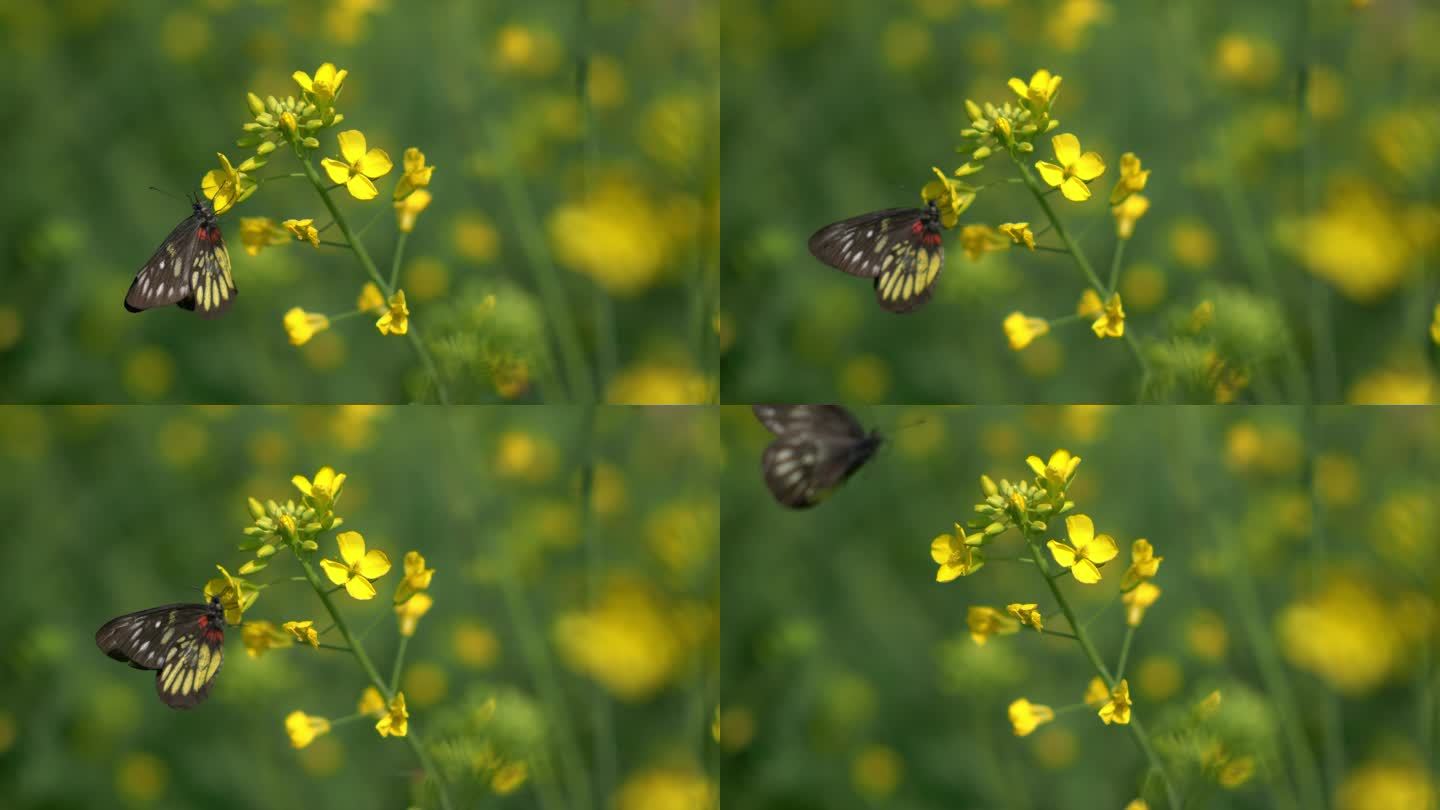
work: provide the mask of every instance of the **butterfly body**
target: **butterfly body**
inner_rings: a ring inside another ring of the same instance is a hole
[[[911,313],[929,300],[943,264],[943,238],[938,207],[932,202],[921,208],[895,208],[872,212],[825,226],[811,236],[808,245],[811,253],[823,262],[848,274],[873,279],[877,301],[884,310],[897,313]]]
[[[753,411],[762,424],[777,436],[762,454],[762,470],[768,488],[779,503],[792,509],[805,509],[817,505],[873,457],[883,442],[883,437],[876,431],[867,432],[849,411],[838,405],[754,405]]]
[[[106,623],[96,633],[96,645],[111,658],[126,663],[136,669],[156,671],[156,689],[161,701],[173,708],[191,708],[205,700],[223,661],[224,611],[217,597],[204,604],[171,604],[120,616]]]
[[[193,203],[193,213],[175,227],[137,274],[125,297],[125,309],[134,312],[174,304],[186,310],[195,311],[205,318],[217,317],[228,309],[238,293],[233,282],[230,258],[213,209],[208,201],[198,200]]]

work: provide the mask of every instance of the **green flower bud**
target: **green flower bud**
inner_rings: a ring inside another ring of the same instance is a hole
[[[247,94],[247,104],[253,116],[257,116],[263,113],[265,108],[264,103],[255,93],[251,92]]]

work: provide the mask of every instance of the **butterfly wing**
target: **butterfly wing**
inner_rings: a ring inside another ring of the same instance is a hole
[[[125,308],[132,312],[178,303],[190,295],[190,277],[188,272],[190,244],[201,217],[198,213],[181,221],[166,238],[137,274],[128,291],[125,300]]]
[[[193,240],[189,258],[191,295],[178,302],[181,307],[196,312],[203,318],[209,319],[217,317],[227,311],[238,293],[233,282],[230,258],[218,225],[212,223],[207,227],[201,227]]]
[[[172,708],[190,708],[204,700],[223,659],[224,617],[202,604],[172,604],[121,616],[106,623],[96,634],[96,645],[110,657],[138,669],[157,671],[156,684],[160,699]]]
[[[774,404],[758,404],[752,406],[752,410],[760,422],[774,434],[779,435],[792,431],[816,431],[857,438],[861,438],[866,434],[859,421],[845,407],[828,404],[800,404],[796,405]]]
[[[820,229],[809,239],[809,249],[816,258],[849,274],[873,279],[877,300],[882,308],[895,313],[910,313],[929,300],[943,264],[943,248],[936,213],[931,209],[897,208],[874,212],[838,222]]]
[[[172,708],[192,708],[206,699],[223,662],[223,622],[211,622],[207,616],[181,632],[167,653],[165,662],[156,674],[156,690],[161,700]]]
[[[778,502],[790,508],[799,509],[813,507],[847,478],[872,455],[879,440],[867,435],[858,420],[846,409],[837,405],[758,405],[753,408],[761,422],[779,435],[767,448],[762,457],[762,468],[767,486]]]
[[[219,227],[207,209],[186,218],[169,235],[137,274],[126,296],[125,308],[133,312],[174,304],[207,318],[217,317],[228,309],[237,293],[232,279],[230,258]]]

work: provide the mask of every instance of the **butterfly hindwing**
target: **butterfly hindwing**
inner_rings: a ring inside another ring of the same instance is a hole
[[[134,312],[174,304],[208,318],[216,317],[228,309],[237,293],[233,280],[229,255],[214,213],[207,203],[197,201],[192,215],[181,222],[161,244],[135,277],[125,299],[125,309]]]
[[[218,602],[213,600],[210,604],[172,604],[121,616],[106,623],[96,634],[96,645],[109,656],[139,669],[156,671],[156,688],[161,701],[174,708],[191,708],[206,698],[223,660],[224,616]]]
[[[881,440],[877,434],[868,434],[849,411],[837,405],[755,405],[753,409],[758,419],[777,436],[762,455],[762,469],[767,486],[778,502],[790,508],[802,509],[814,506],[848,478],[873,455]]]
[[[899,313],[911,312],[929,300],[943,264],[943,241],[940,229],[938,209],[932,204],[924,208],[901,208],[881,210],[838,222],[820,229],[809,239],[809,249],[816,258],[849,274],[873,279],[877,302],[888,311]]]

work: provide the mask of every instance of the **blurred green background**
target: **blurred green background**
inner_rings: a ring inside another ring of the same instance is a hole
[[[349,71],[338,104],[345,123],[322,134],[320,156],[336,154],[336,131],[358,127],[397,164],[375,201],[360,203],[341,193],[339,204],[355,229],[379,215],[362,240],[387,274],[397,233],[389,199],[405,148],[416,145],[434,167],[433,200],[408,241],[400,283],[452,401],[704,402],[714,398],[718,159],[718,4],[615,0],[399,3],[382,0],[61,0],[10,0],[0,5],[0,101],[13,123],[0,136],[14,193],[0,207],[0,269],[7,293],[0,307],[0,367],[8,400],[79,402],[394,402],[436,399],[435,380],[424,374],[407,340],[379,335],[369,317],[340,322],[299,349],[288,344],[281,316],[292,307],[333,315],[352,310],[366,276],[348,252],[293,243],[246,255],[238,223],[244,217],[329,219],[315,192],[302,179],[271,184],[221,218],[241,297],[229,313],[212,323],[173,308],[133,316],[120,306],[135,273],[190,207],[146,187],[188,196],[224,151],[236,165],[251,152],[234,146],[249,116],[245,94],[298,95],[290,74],[331,62]],[[260,176],[298,170],[289,156],[273,159]],[[574,347],[557,367],[562,339]],[[552,274],[556,292],[540,295]]]
[[[465,770],[483,754],[527,768],[528,779],[508,796],[494,796],[482,770],[450,781],[457,807],[612,808],[619,810],[703,806],[719,785],[712,729],[718,697],[718,504],[714,492],[720,445],[714,416],[696,408],[632,408],[498,407],[465,409],[84,407],[43,409],[0,407],[0,455],[8,472],[0,496],[10,527],[3,548],[10,574],[0,632],[8,652],[0,669],[0,794],[6,807],[434,807],[413,797],[416,757],[404,740],[379,738],[368,719],[341,726],[297,752],[287,740],[284,719],[293,709],[333,719],[352,714],[367,680],[346,653],[293,646],[250,658],[235,626],[227,632],[226,660],[207,703],[189,712],[168,709],[155,696],[154,676],[107,659],[93,644],[94,631],[113,616],[176,601],[199,601],[199,589],[221,563],[233,572],[252,555],[235,550],[250,519],[245,498],[298,498],[289,478],[329,464],[348,475],[337,510],[371,547],[386,551],[394,565],[371,603],[336,597],[352,630],[373,626],[365,647],[388,676],[398,640],[390,603],[405,551],[419,550],[435,573],[429,592],[435,600],[409,644],[402,684],[414,726],[441,760]],[[245,621],[328,620],[306,584],[283,582],[263,591]],[[252,580],[264,583],[301,573],[284,551]],[[594,472],[588,511],[578,492],[585,464]],[[332,534],[318,554],[338,557]],[[493,715],[482,723],[484,702],[494,697]]]
[[[1386,0],[1317,3],[1173,2],[1159,5],[1080,0],[905,0],[891,3],[733,0],[724,13],[722,390],[727,401],[939,403],[1134,402],[1141,380],[1133,354],[1119,340],[1099,340],[1074,320],[1018,353],[1008,347],[1001,323],[1011,311],[1048,319],[1074,314],[1086,282],[1068,256],[1013,248],[969,260],[951,231],[935,298],[916,313],[899,318],[879,309],[869,283],[824,266],[805,249],[809,234],[828,223],[882,208],[917,205],[933,165],[949,173],[967,158],[954,152],[968,121],[963,101],[1014,102],[1006,81],[1045,68],[1064,77],[1053,117],[1108,163],[1087,204],[1055,200],[1061,215],[1103,277],[1111,263],[1115,227],[1105,202],[1124,152],[1135,152],[1152,173],[1144,194],[1152,201],[1124,255],[1121,285],[1130,331],[1153,356],[1148,399],[1206,402],[1429,402],[1437,397],[1430,326],[1436,302],[1435,262],[1440,226],[1435,190],[1440,173],[1440,56],[1432,45],[1440,31],[1440,12],[1431,4]],[[1021,185],[987,189],[961,218],[962,225],[1028,221],[1037,231],[1045,216]],[[966,181],[980,185],[1016,175],[1002,153]],[[1207,298],[1214,304],[1213,324],[1190,329],[1190,312]],[[1304,102],[1296,91],[1300,64],[1309,67]],[[1042,138],[1032,158],[1052,160],[1049,138]],[[1217,373],[1212,351],[1235,375]]]
[[[1104,725],[1080,700],[1094,671],[1073,641],[1024,631],[976,645],[967,630],[968,606],[1037,602],[1051,631],[1069,629],[1034,567],[1006,561],[1021,544],[1013,533],[996,538],[983,569],[950,583],[936,583],[930,540],[971,519],[982,494],[978,476],[1032,479],[1024,458],[1065,448],[1083,458],[1069,495],[1121,549],[1094,587],[1059,581],[1112,670],[1120,653],[1125,611],[1116,598],[1134,539],[1147,537],[1164,560],[1153,583],[1163,591],[1136,632],[1126,670],[1136,711],[1196,808],[1435,808],[1440,796],[1440,546],[1435,529],[1440,461],[1440,412],[1416,408],[1178,408],[1077,406],[930,408],[878,406],[857,409],[860,419],[891,438],[879,455],[829,499],[809,512],[787,511],[772,500],[761,479],[759,457],[769,437],[747,408],[723,408],[727,462],[723,483],[722,762],[726,808],[1044,808],[1048,810],[1123,808],[1141,793],[1145,762],[1125,729]],[[1006,707],[1020,696],[1065,712],[1024,739],[1013,735]],[[1223,696],[1218,715],[1197,725],[1196,703],[1217,688]],[[1230,788],[1215,785],[1220,762],[1232,767]],[[1153,810],[1167,806],[1152,790],[1145,793]]]

